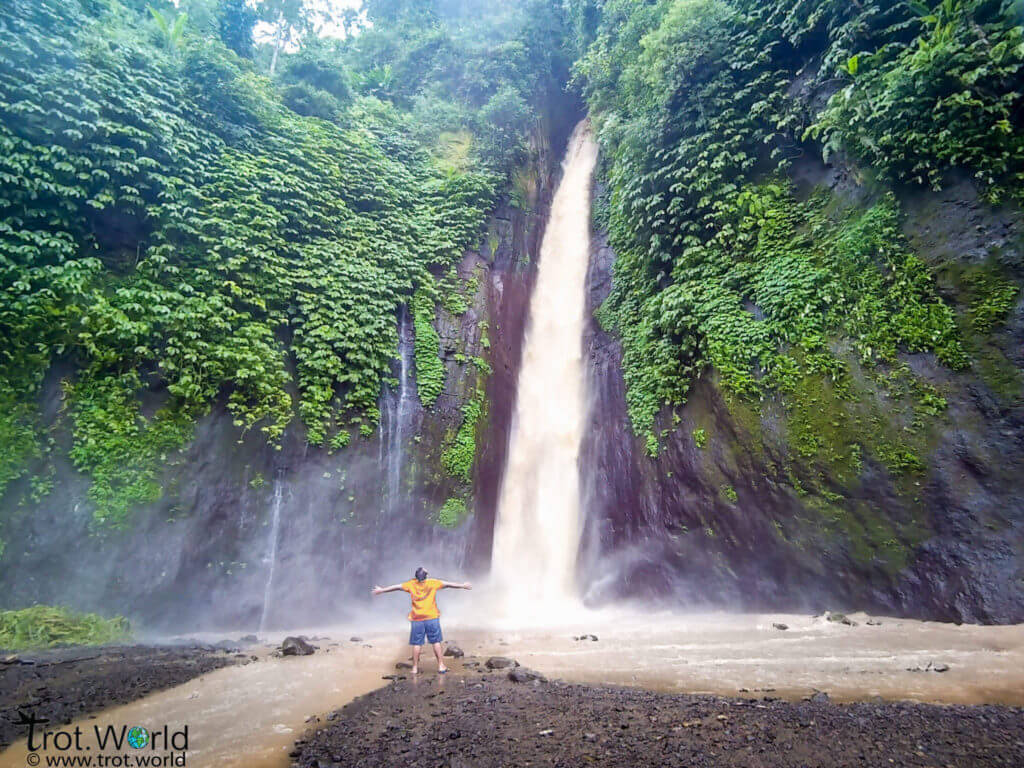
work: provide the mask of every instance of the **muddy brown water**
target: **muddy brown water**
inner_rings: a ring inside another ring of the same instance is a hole
[[[470,656],[506,655],[551,677],[582,683],[631,685],[663,691],[798,699],[820,689],[839,702],[875,697],[944,703],[1024,705],[1024,626],[956,625],[879,617],[880,625],[868,625],[864,614],[850,614],[857,627],[805,616],[767,615],[708,615],[592,614],[560,626],[476,628],[466,621],[451,621],[444,629]],[[248,766],[284,768],[295,739],[308,727],[307,717],[325,714],[383,684],[382,675],[394,673],[394,664],[408,656],[402,622],[396,622],[392,631],[367,633],[350,627],[303,631],[306,635],[330,636],[313,657],[277,659],[267,656],[252,664],[218,670],[185,684],[73,723],[90,735],[94,725],[142,725],[154,731],[166,724],[173,730],[189,725],[188,766]],[[29,764],[26,743],[19,742],[0,755],[0,768],[23,768]],[[427,677],[435,674],[432,659],[423,666]],[[599,640],[575,640],[580,634],[595,634]],[[772,627],[774,623],[787,624],[785,632]],[[357,631],[363,642],[348,640]],[[949,668],[944,672],[931,671],[942,664]]]

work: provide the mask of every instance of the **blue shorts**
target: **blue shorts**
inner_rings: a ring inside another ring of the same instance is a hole
[[[424,645],[425,639],[432,644],[442,642],[443,638],[439,619],[433,619],[418,621],[411,621],[411,627],[409,644],[420,646]]]

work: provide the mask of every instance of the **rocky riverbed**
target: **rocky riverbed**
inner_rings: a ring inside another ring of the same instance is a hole
[[[530,679],[518,668],[523,683],[512,682],[509,668],[488,671],[483,663],[452,675],[400,679],[333,712],[296,744],[292,764],[304,768],[367,768],[399,766],[461,766],[476,768],[538,765],[631,767],[638,765],[779,767],[786,766],[1024,766],[1024,709],[993,706],[947,706],[882,701],[836,704],[821,693],[793,703],[768,697],[744,698],[657,693],[639,689],[590,686]]]
[[[216,669],[248,660],[249,656],[240,652],[240,645],[225,644],[221,647],[202,644],[163,646],[145,645],[67,648],[23,653],[0,653],[0,749],[27,735],[27,726],[20,723],[19,712],[49,721],[48,727],[58,727],[84,715],[107,707],[132,701],[153,692],[175,686]]]

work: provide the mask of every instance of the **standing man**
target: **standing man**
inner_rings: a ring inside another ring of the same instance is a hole
[[[419,566],[415,573],[415,578],[400,584],[387,587],[375,586],[371,592],[374,596],[393,591],[404,591],[410,594],[412,607],[408,617],[411,623],[410,642],[412,649],[413,663],[412,674],[418,674],[421,651],[426,638],[431,643],[438,663],[438,674],[445,674],[448,670],[443,662],[441,643],[443,639],[439,618],[440,612],[436,603],[436,594],[442,588],[471,589],[471,583],[455,583],[434,579],[428,579],[426,570]]]

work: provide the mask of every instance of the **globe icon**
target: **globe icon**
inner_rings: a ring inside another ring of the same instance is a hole
[[[140,749],[146,746],[149,742],[149,734],[146,728],[136,726],[132,728],[128,733],[127,738],[129,745],[136,749]]]

